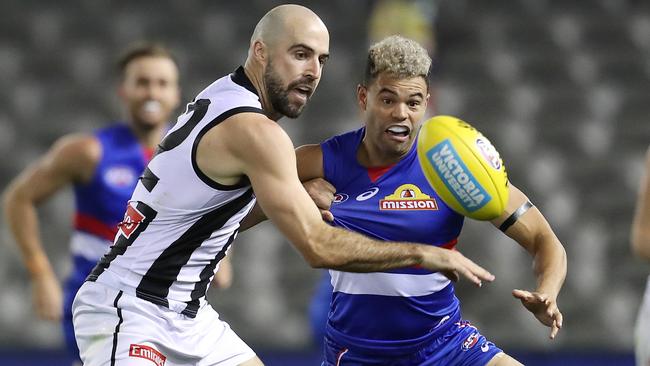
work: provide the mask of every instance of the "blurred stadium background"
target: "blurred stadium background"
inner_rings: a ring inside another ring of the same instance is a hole
[[[513,288],[533,288],[530,257],[516,244],[485,223],[468,222],[458,248],[496,274],[497,281],[479,290],[462,283],[457,287],[465,317],[478,325],[484,335],[528,364],[588,365],[631,365],[634,323],[649,266],[632,257],[629,247],[629,229],[644,156],[650,137],[650,2],[639,0],[422,0],[418,1],[316,0],[302,2],[321,16],[331,31],[331,57],[316,95],[299,121],[281,121],[297,145],[318,142],[332,135],[359,126],[354,97],[369,42],[384,32],[400,31],[427,44],[436,60],[432,112],[460,116],[482,130],[501,151],[512,179],[545,214],[568,251],[569,272],[559,303],[565,318],[564,328],[555,342],[547,339],[548,332],[509,295]],[[116,94],[116,55],[129,43],[145,39],[163,41],[180,58],[183,93],[186,102],[213,80],[235,69],[245,59],[249,36],[257,20],[278,1],[159,0],[129,1],[91,0],[83,1],[3,0],[0,9],[0,189],[64,133],[92,130],[122,116]],[[242,235],[234,247],[235,282],[231,290],[210,292],[210,301],[241,336],[260,352],[268,365],[317,365],[318,359],[306,317],[307,304],[319,276],[268,223]],[[29,281],[5,224],[0,222],[0,365],[65,364],[58,357],[62,342],[59,326],[37,320],[31,309]],[[71,191],[49,202],[40,210],[45,241],[58,275],[64,276],[69,265],[67,256],[72,210]]]

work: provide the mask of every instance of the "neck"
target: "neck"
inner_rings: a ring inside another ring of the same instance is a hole
[[[272,105],[266,92],[266,87],[264,82],[263,73],[261,67],[255,65],[247,60],[244,66],[244,71],[246,75],[249,79],[257,91],[259,96],[262,107],[267,117],[275,121],[279,120],[283,116],[275,111]]]
[[[154,148],[158,146],[164,136],[166,124],[162,124],[159,126],[152,128],[146,128],[138,126],[136,123],[132,122],[129,126],[130,126],[131,130],[141,145],[147,148]]]
[[[404,154],[400,154],[393,152],[387,152],[380,149],[376,145],[371,143],[366,136],[365,136],[361,143],[357,152],[357,159],[360,164],[365,167],[384,167],[396,164],[410,152],[410,147]]]

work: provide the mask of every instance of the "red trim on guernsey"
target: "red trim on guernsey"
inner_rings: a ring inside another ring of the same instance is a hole
[[[117,227],[112,227],[93,217],[79,213],[77,213],[74,218],[74,225],[75,229],[89,233],[108,240],[112,242],[114,239],[117,232]]]
[[[458,241],[458,238],[454,238],[454,239],[450,241],[439,246],[440,247],[446,249],[452,250],[456,250],[456,246]],[[423,268],[419,265],[416,265],[411,268]]]
[[[142,147],[142,149],[143,155],[145,159],[145,163],[149,163],[152,158],[155,151],[155,149],[154,148]]]
[[[396,164],[390,164],[392,165],[381,167],[368,167],[367,170],[368,175],[370,179],[373,183],[378,180],[378,179],[395,165]]]
[[[456,244],[457,246],[458,239],[456,238],[440,246],[441,247],[446,249],[455,250]]]

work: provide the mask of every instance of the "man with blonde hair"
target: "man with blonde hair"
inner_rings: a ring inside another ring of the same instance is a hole
[[[426,51],[415,41],[398,36],[390,36],[370,47],[363,81],[357,88],[357,101],[363,116],[364,127],[332,138],[318,145],[305,145],[296,150],[299,178],[307,182],[309,192],[322,210],[322,216],[335,226],[362,233],[380,240],[424,242],[434,247],[455,250],[464,218],[450,209],[426,181],[417,158],[416,140],[429,98],[429,76],[431,60]],[[467,321],[461,318],[459,302],[454,293],[454,284],[439,272],[419,267],[404,267],[375,273],[360,274],[338,269],[330,270],[333,288],[324,343],[324,366],[367,365],[432,366],[453,365],[521,365],[483,336]],[[510,185],[510,198],[505,212],[491,222],[532,254],[538,286],[534,291],[514,290],[513,295],[545,325],[551,328],[550,337],[554,338],[562,325],[562,315],[557,306],[557,297],[566,275],[566,255],[563,247],[542,215],[515,186]],[[409,200],[425,201],[424,205],[412,210],[408,204],[395,204]]]

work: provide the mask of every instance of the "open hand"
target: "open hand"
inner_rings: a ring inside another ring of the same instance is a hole
[[[462,275],[479,287],[482,285],[482,281],[493,281],[495,277],[489,272],[466,257],[456,250],[452,250],[436,247],[427,247],[428,251],[425,254],[425,259],[422,264],[423,267],[433,271],[439,271],[453,281],[458,281]]]
[[[563,317],[557,306],[556,300],[548,296],[547,294],[538,292],[531,292],[524,290],[515,289],[512,293],[514,297],[520,300],[527,310],[534,314],[537,319],[543,324],[551,328],[550,338],[554,339],[557,334],[562,327]]]

